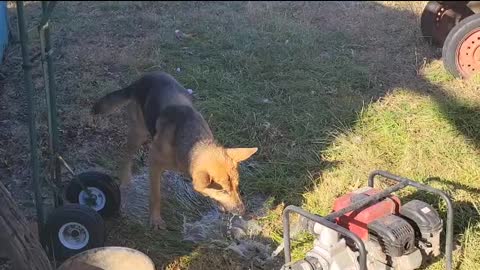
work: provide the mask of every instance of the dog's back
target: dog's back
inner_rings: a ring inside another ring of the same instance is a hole
[[[124,104],[130,101],[134,101],[142,113],[145,127],[152,137],[159,132],[165,132],[169,130],[174,130],[174,134],[160,134],[164,140],[168,140],[175,149],[176,156],[184,161],[188,158],[188,154],[196,142],[213,140],[213,136],[208,125],[201,115],[193,106],[191,96],[185,88],[170,75],[163,72],[156,72],[145,75],[125,88],[118,90],[108,94],[95,103],[93,110],[93,114],[108,113],[112,112],[115,108]]]
[[[153,137],[156,132],[157,121],[161,118],[165,118],[170,122],[176,119],[177,115],[171,112],[178,111],[171,108],[183,107],[193,110],[191,98],[185,88],[181,85],[171,76],[165,73],[152,73],[146,75],[135,83],[135,90],[133,90],[133,97],[138,104],[142,111],[147,129]],[[185,117],[180,109],[178,112],[182,114],[177,116],[183,118]]]
[[[163,72],[156,72],[147,74],[123,89],[118,90],[108,94],[95,103],[93,110],[94,114],[108,113],[112,112],[115,108],[133,100],[137,102],[143,113],[146,125],[150,133],[154,136],[155,125],[156,121],[163,110],[170,106],[187,106],[193,108],[190,95],[183,86],[178,83],[172,76]]]

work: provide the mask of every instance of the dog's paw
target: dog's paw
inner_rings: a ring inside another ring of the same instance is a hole
[[[155,230],[165,230],[166,228],[166,224],[165,222],[160,216],[154,217],[151,216],[150,219],[150,226]]]
[[[131,188],[131,185],[121,185],[120,188],[120,194],[121,198],[120,211],[122,214],[125,214],[127,210],[128,198],[129,197],[128,195]]]

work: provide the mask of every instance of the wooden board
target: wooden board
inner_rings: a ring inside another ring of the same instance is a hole
[[[53,270],[48,259],[36,236],[27,224],[26,220],[13,200],[9,192],[1,182],[0,185],[0,257],[6,258],[12,262],[14,270]]]

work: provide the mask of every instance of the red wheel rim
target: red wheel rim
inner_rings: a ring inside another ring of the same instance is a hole
[[[463,78],[468,78],[473,75],[480,72],[480,29],[475,29],[464,39],[457,50],[457,66]]]

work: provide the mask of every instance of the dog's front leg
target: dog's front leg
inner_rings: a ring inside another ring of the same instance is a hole
[[[159,158],[159,154],[153,145],[150,151],[150,160],[149,164],[150,176],[150,222],[151,226],[155,229],[165,229],[166,225],[164,221],[161,216],[161,187],[162,175],[164,171],[164,167]]]

